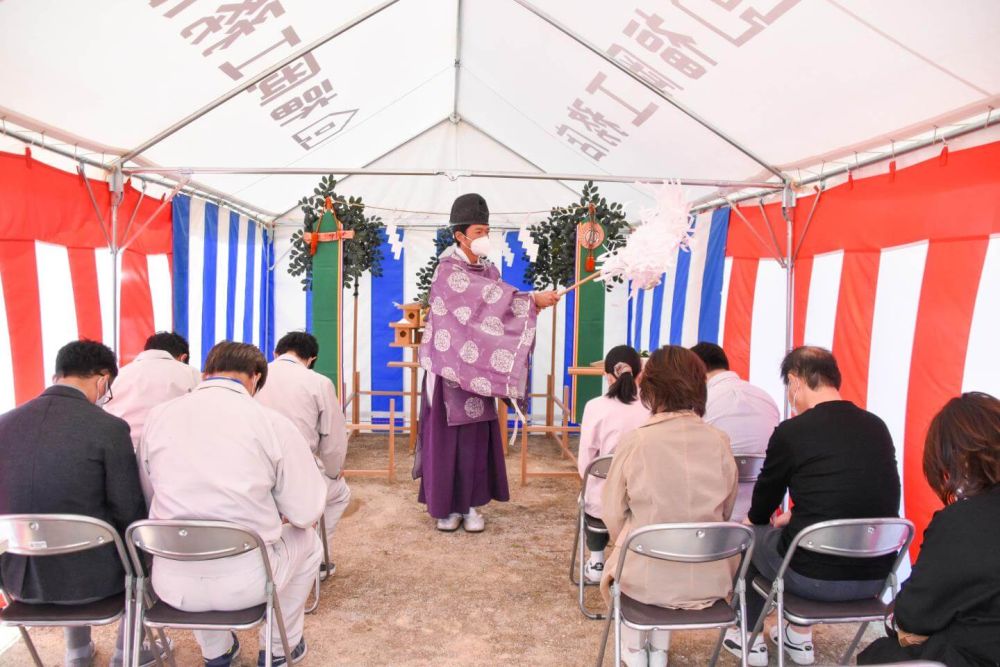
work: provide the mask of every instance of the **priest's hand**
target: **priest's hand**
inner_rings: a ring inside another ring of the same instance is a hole
[[[544,292],[534,292],[533,295],[534,301],[537,308],[542,309],[555,305],[559,301],[560,297],[559,293],[556,291],[546,291]]]

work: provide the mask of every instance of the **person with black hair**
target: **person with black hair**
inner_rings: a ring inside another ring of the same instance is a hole
[[[146,508],[127,423],[96,407],[113,399],[112,384],[118,372],[114,353],[102,343],[79,339],[66,345],[57,353],[54,384],[36,398],[0,416],[0,514],[79,514],[106,521],[122,533],[134,521],[146,518]],[[0,584],[8,596],[25,602],[71,605],[97,601],[123,592],[126,576],[112,545],[75,554],[34,558],[10,554],[0,556]],[[66,651],[65,664],[72,666],[92,665],[95,653],[89,626],[65,628]],[[111,659],[112,666],[124,663],[122,644],[124,628],[120,627],[117,647]],[[151,650],[141,652],[141,665],[154,664]]]
[[[766,451],[768,440],[781,419],[779,410],[774,400],[768,393],[744,380],[729,368],[729,362],[724,349],[715,343],[701,342],[690,349],[705,363],[707,370],[707,400],[704,418],[705,422],[725,432],[729,437],[734,456],[750,456],[763,457]],[[750,504],[753,488],[753,484],[741,484],[732,520],[741,521],[746,517]]]
[[[331,538],[341,517],[349,504],[351,491],[342,473],[348,442],[345,417],[333,383],[328,377],[312,370],[319,353],[319,343],[313,335],[302,331],[286,333],[278,342],[275,349],[276,358],[268,366],[268,381],[255,396],[260,403],[282,414],[291,420],[305,439],[317,461],[327,486],[327,500],[324,514],[327,540]]]
[[[188,365],[189,347],[186,339],[175,332],[157,332],[146,339],[144,351],[123,367],[113,386],[116,400],[106,405],[105,410],[129,423],[133,447],[138,447],[149,411],[154,407],[190,392],[200,383],[201,375],[197,370]]]
[[[773,580],[792,540],[802,529],[820,522],[839,519],[898,517],[901,488],[892,438],[883,420],[841,397],[841,374],[833,353],[820,347],[802,346],[788,352],[779,369],[794,416],[777,426],[769,440],[765,461],[755,486],[747,523],[753,526],[756,537],[747,582],[758,576]],[[801,550],[797,553],[784,577],[785,590],[807,599],[829,602],[856,600],[879,595],[895,559],[895,554],[869,559],[846,558]],[[811,628],[778,621],[768,635],[777,644],[777,632],[784,632],[784,649],[795,664],[810,665],[815,659]],[[747,589],[747,621],[752,627],[763,610],[765,599],[749,585]],[[768,665],[768,648],[760,634],[749,652],[749,665]],[[740,655],[740,635],[730,630],[725,634],[724,647],[733,654]],[[787,491],[792,503],[792,510],[777,515]]]
[[[555,305],[560,297],[556,291],[524,292],[502,280],[499,270],[487,258],[491,252],[488,204],[480,194],[468,193],[455,198],[448,221],[455,244],[442,253],[427,296],[430,309],[417,357],[424,372],[419,435],[412,476],[420,479],[418,502],[425,504],[439,531],[454,532],[461,526],[467,532],[483,532],[486,521],[477,509],[493,500],[504,502],[510,499],[496,399],[508,400],[516,406],[526,398],[531,353],[534,346],[538,311]]]
[[[638,398],[637,379],[641,370],[641,360],[637,350],[627,345],[620,345],[609,350],[604,361],[604,375],[609,387],[606,394],[590,400],[585,405],[581,423],[578,463],[581,478],[593,459],[613,454],[621,437],[625,434],[642,426],[649,418],[650,412]],[[599,583],[603,574],[605,555],[604,551],[609,541],[608,535],[589,532],[585,533],[590,556],[584,568],[585,578],[592,583]],[[600,524],[602,515],[601,496],[604,484],[601,479],[592,479],[588,484],[585,500],[585,512],[593,522]]]
[[[264,650],[271,650],[275,666],[296,663],[308,652],[303,632],[305,602],[315,583],[322,555],[321,544],[314,527],[325,507],[326,487],[306,441],[290,419],[252,399],[268,379],[268,365],[263,353],[255,345],[226,341],[214,345],[205,361],[205,378],[193,392],[151,410],[137,454],[143,486],[148,493],[151,519],[219,520],[232,522],[254,530],[267,546],[275,590],[282,613],[292,654],[286,657],[276,626],[270,647],[261,645],[257,664],[265,663]],[[211,561],[185,562],[154,557],[151,582],[159,598],[183,611],[240,610],[265,602],[265,577],[259,553],[249,552]],[[229,667],[241,650],[235,632],[195,630],[206,667]]]

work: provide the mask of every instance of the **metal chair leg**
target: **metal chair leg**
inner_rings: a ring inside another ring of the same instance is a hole
[[[321,574],[320,581],[323,581],[330,576],[331,563],[329,553],[328,537],[325,520],[325,516],[321,516],[317,525],[317,529],[323,549],[323,561],[325,568],[325,574]]]
[[[848,664],[849,660],[856,649],[864,634],[869,624],[868,622],[863,622],[851,643],[842,657],[839,664],[844,665]]]
[[[18,626],[18,630],[19,630],[31,656],[34,662],[37,667],[45,667],[39,656],[36,648],[27,629],[22,626]]]
[[[157,634],[160,642],[165,648],[168,664],[172,667],[176,667],[175,659],[170,645],[167,636],[162,628],[157,628]],[[157,659],[158,665],[162,664],[159,658],[159,651],[157,651]]]
[[[622,659],[622,648],[620,603],[619,592],[617,588],[617,584],[614,584],[616,588],[614,594],[613,607],[614,629],[615,655],[615,667],[620,667]]]
[[[714,647],[713,653],[710,662],[710,667],[714,667],[716,664],[722,648],[726,630],[726,628],[721,628],[720,631],[719,636]]]
[[[313,599],[313,603],[303,612],[308,615],[314,614],[318,607],[320,598],[320,586],[322,579],[321,575],[318,572],[317,574],[314,586]]]
[[[778,633],[777,631],[778,641],[777,645],[778,653],[778,667],[785,667],[784,643],[785,635],[783,624],[784,620],[783,585],[782,580],[774,581],[774,585],[777,590],[777,613]]]
[[[604,660],[608,638],[610,633],[611,623],[614,621],[609,610],[604,629],[602,633],[596,665],[596,667],[602,667]]]
[[[276,623],[288,665],[291,664],[291,649],[287,635],[282,612],[281,613],[280,603],[277,594],[272,588],[270,596],[272,614],[272,618]],[[267,653],[270,655],[270,648]],[[268,667],[272,667],[269,663]]]
[[[571,555],[571,560],[569,572],[569,577],[571,584],[576,585],[578,584],[578,580],[574,576],[576,568],[579,544],[581,540],[580,520],[578,519],[574,542]]]

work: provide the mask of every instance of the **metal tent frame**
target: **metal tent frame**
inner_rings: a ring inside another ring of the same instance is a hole
[[[162,167],[149,164],[139,158],[149,149],[245,91],[276,71],[333,40],[396,4],[400,0],[385,0],[351,20],[304,46],[160,131],[107,164],[82,157],[42,142],[41,147],[109,173],[112,194],[110,225],[115,241],[124,179],[129,176],[172,189],[172,194],[183,192],[209,197],[256,220],[270,217],[269,227],[295,209],[297,204],[277,215],[191,180],[194,174],[345,175],[434,177],[443,176],[453,180],[466,177],[557,181],[569,188],[567,182],[590,181],[625,183],[660,183],[670,180],[686,185],[745,191],[733,198],[717,193],[708,201],[693,208],[694,212],[706,211],[728,205],[774,255],[786,272],[786,349],[792,346],[795,261],[827,180],[863,167],[883,162],[908,153],[998,124],[1000,116],[988,115],[983,126],[963,127],[927,141],[914,142],[891,155],[877,155],[828,173],[797,181],[692,109],[667,95],[637,74],[615,60],[581,35],[525,0],[510,0],[593,55],[603,60],[773,175],[774,181],[743,181],[673,178],[661,176],[619,176],[603,174],[540,173],[442,169],[410,170],[334,167],[320,168],[258,167]],[[781,214],[785,224],[786,251],[783,256],[773,227],[763,212],[773,247],[769,246],[734,204],[753,199],[761,200],[781,192]],[[460,115],[463,26],[463,0],[457,0],[453,96],[450,114],[445,118],[454,123],[465,122]],[[795,244],[792,212],[796,205],[796,188],[815,185],[817,194],[799,240]],[[428,128],[402,141],[383,155],[393,152],[441,123],[443,119]],[[3,133],[33,146],[36,141],[23,134],[5,129]],[[115,270],[115,291],[117,295],[117,248],[110,242]],[[484,132],[494,142],[531,163],[508,145]],[[31,124],[43,134],[59,132],[40,124]],[[117,350],[118,313],[116,305],[113,316]]]

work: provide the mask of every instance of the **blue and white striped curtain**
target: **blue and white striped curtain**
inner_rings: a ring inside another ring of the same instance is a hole
[[[269,270],[274,258],[273,241],[259,224],[243,215],[202,199],[179,195],[173,199],[173,298],[174,330],[187,338],[190,344],[192,365],[201,368],[209,350],[217,341],[228,340],[251,343],[260,347],[270,360],[273,356],[274,334],[274,272]]]
[[[671,344],[689,347],[701,341],[718,342],[721,323],[726,243],[730,211],[728,207],[698,216],[695,226],[698,243],[692,251],[678,250],[676,269],[671,273],[665,274],[660,284],[652,290],[641,290],[629,299],[628,324],[628,343],[639,350],[653,350],[663,345]]]

